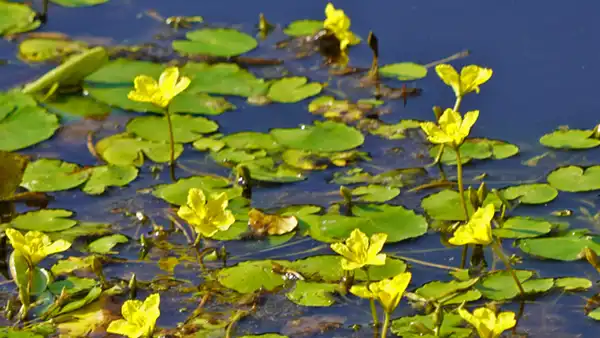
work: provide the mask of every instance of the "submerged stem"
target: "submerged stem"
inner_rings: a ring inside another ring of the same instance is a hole
[[[174,182],[176,180],[174,171],[175,159],[175,145],[174,136],[171,118],[171,114],[169,112],[167,107],[164,112],[167,118],[168,123],[168,127],[170,142],[170,157],[169,161],[171,178]]]
[[[497,241],[494,240],[492,244],[492,248],[493,250],[496,254],[503,262],[510,273],[516,284],[519,290],[522,299],[525,295],[525,292],[520,281],[519,280],[508,259],[504,254],[502,250]]]
[[[390,320],[390,314],[386,311],[383,325],[381,333],[381,338],[386,338]]]

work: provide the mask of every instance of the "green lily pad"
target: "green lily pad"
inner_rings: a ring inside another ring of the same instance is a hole
[[[63,116],[75,116],[96,118],[105,117],[111,113],[111,108],[105,104],[92,99],[86,96],[66,95],[62,95],[50,101],[45,101],[44,104],[49,110]]]
[[[211,133],[218,129],[218,124],[208,119],[201,117],[196,117],[185,115],[179,115],[175,114],[171,116],[174,140],[177,143],[188,143],[201,138],[203,134]],[[170,142],[167,117],[163,116],[159,117],[155,116],[144,116],[132,119],[127,125],[127,131],[135,134],[147,140],[159,142]]]
[[[529,238],[542,236],[550,232],[554,226],[549,222],[543,219],[535,219],[527,217],[516,216],[507,219],[503,224],[502,228],[493,229],[493,234],[501,238]]]
[[[144,154],[153,161],[160,163],[168,162],[170,157],[170,148],[169,144],[149,141],[137,138],[128,133],[122,133],[107,137],[99,141],[96,145],[96,149],[99,155],[106,161],[111,164],[121,166],[130,166],[128,165],[140,166],[144,164]],[[179,157],[183,151],[183,146],[179,144],[175,144],[175,158]]]
[[[56,60],[69,55],[75,52],[82,52],[87,49],[88,45],[83,42],[70,40],[67,38],[55,38],[26,38],[19,43],[19,48],[18,57],[26,62],[43,62],[52,60]]]
[[[345,185],[361,183],[376,184],[393,187],[403,187],[410,184],[413,184],[418,176],[424,176],[428,173],[422,168],[407,168],[395,169],[375,175],[366,172],[361,168],[355,168],[344,172],[339,172],[334,174],[334,177],[330,183]]]
[[[503,300],[515,298],[519,295],[519,290],[511,274],[506,271],[499,271],[490,274],[482,279],[476,286],[483,296],[492,300]],[[515,272],[518,278],[521,283],[526,294],[542,293],[551,289],[554,285],[554,280],[551,278],[547,278],[537,279],[533,278],[533,272],[525,270],[516,270]]]
[[[31,191],[38,192],[46,192],[68,190],[83,184],[89,178],[91,174],[90,170],[83,169],[76,164],[64,162],[54,159],[40,159],[36,161],[29,163],[25,171],[22,181],[21,186]]]
[[[594,130],[584,130],[571,129],[567,130],[557,130],[551,133],[545,135],[540,138],[540,143],[547,147],[558,149],[587,149],[596,147],[600,144],[600,140],[592,137],[594,133]]]
[[[600,320],[600,307],[592,311],[587,314],[587,316],[591,318],[596,320]]]
[[[599,254],[600,254],[600,237],[596,236],[590,236],[576,232],[569,232],[561,236],[542,238],[526,239],[519,241],[519,248],[526,253],[539,257],[556,260],[567,261],[572,261],[580,259],[584,256],[583,250],[587,247]]]
[[[192,146],[196,149],[200,151],[206,151],[217,152],[224,148],[227,145],[222,140],[213,138],[211,137],[203,137],[193,142]]]
[[[61,209],[41,209],[43,210],[33,211],[19,215],[12,220],[8,225],[13,228],[23,231],[30,231],[53,232],[65,230],[74,227],[78,222],[69,218],[74,214],[70,211]]]
[[[547,179],[551,186],[561,191],[574,192],[583,192],[596,190],[600,189],[600,166],[595,166],[589,167],[584,170],[582,167],[572,166],[567,166],[555,170],[548,175]]]
[[[202,176],[195,176],[193,177],[180,179],[174,183],[170,184],[163,184],[155,186],[152,193],[155,197],[160,198],[171,204],[182,205],[186,204],[189,189],[194,188],[199,188],[209,194],[216,194],[222,192],[227,192],[229,199],[241,196],[241,188],[235,186],[231,187],[231,181],[224,177]]]
[[[319,94],[322,89],[322,85],[319,83],[307,83],[308,79],[305,77],[290,77],[277,80],[271,86],[267,95],[272,101],[284,103],[293,103],[301,101],[309,97]]]
[[[341,267],[341,257],[337,255],[319,255],[297,260],[289,263],[285,261],[275,261],[278,263],[300,273],[308,279],[314,279],[331,283],[337,282],[344,276],[344,272]],[[379,266],[369,266],[368,268],[370,281],[375,281],[396,276],[398,274],[406,271],[407,265],[401,260],[388,257],[385,265]],[[360,281],[367,281],[367,275],[362,269],[355,271],[355,280]]]
[[[379,136],[391,140],[406,139],[406,131],[410,129],[420,129],[420,125],[421,121],[415,120],[401,120],[399,123],[393,124],[377,123],[375,127],[369,126],[367,129],[370,134]]]
[[[444,190],[437,193],[432,194],[424,198],[421,203],[422,207],[431,218],[442,221],[464,221],[465,217],[458,192],[453,190]],[[498,197],[494,194],[488,194],[483,204],[493,203],[498,210],[502,203]],[[470,215],[474,213],[473,207],[470,203],[466,191],[465,196],[467,204],[467,208]]]
[[[225,148],[213,153],[212,151],[211,156],[214,161],[218,163],[238,163],[242,162],[251,161],[267,156],[267,152],[263,150],[258,150],[254,151],[248,150],[242,150],[229,148]]]
[[[90,289],[98,284],[97,280],[90,278],[81,278],[74,276],[68,276],[67,279],[56,281],[49,285],[48,286],[49,291],[58,296],[64,288],[67,294],[73,294],[85,290]]]
[[[228,147],[236,149],[248,149],[253,150],[262,149],[271,151],[280,149],[280,146],[275,140],[271,134],[255,132],[240,132],[238,133],[230,134],[220,139],[220,141],[224,142]]]
[[[12,2],[0,1],[0,35],[15,34],[34,30],[40,26],[40,21],[36,19],[36,14],[28,5]]]
[[[395,198],[400,194],[400,189],[394,187],[379,185],[370,185],[358,187],[352,190],[352,195],[358,197],[356,200],[366,202],[385,202]]]
[[[0,134],[2,137],[0,140],[0,150],[11,151],[22,149],[34,145],[51,137],[60,126],[58,119],[54,114],[50,114],[44,108],[33,106],[24,106],[12,111],[0,106]]]
[[[205,63],[195,63],[189,62],[182,69],[183,74],[190,77],[191,81],[190,85],[185,92],[190,93],[205,93],[225,95],[232,95],[245,97],[249,97],[257,95],[263,95],[267,92],[269,85],[262,79],[258,79],[251,73],[235,64],[227,63],[218,63],[213,65],[209,65]]]
[[[478,279],[470,279],[465,281],[452,281],[448,282],[434,281],[426,284],[414,291],[415,293],[429,301],[434,301],[438,302],[442,300],[444,305],[455,304],[459,304],[466,302],[478,300],[481,296],[481,293],[477,290],[471,288],[477,283]]]
[[[460,147],[462,164],[470,162],[473,159],[481,160],[488,159],[505,159],[514,156],[519,152],[519,148],[515,145],[503,141],[480,138],[468,138]],[[451,147],[445,147],[441,159],[442,163],[450,165],[456,165],[456,153]],[[430,148],[430,156],[435,157],[439,151],[439,145]]]
[[[355,148],[363,144],[364,140],[364,136],[357,130],[344,124],[329,121],[321,122],[315,121],[315,126],[303,126],[302,128],[276,129],[271,130],[271,134],[279,144],[290,148],[299,149],[310,151],[331,152],[342,151]]]
[[[104,254],[116,254],[117,252],[111,250],[118,244],[122,243],[126,243],[130,240],[127,237],[121,234],[115,234],[100,238],[92,242],[88,245],[88,249],[90,252]]]
[[[81,222],[75,226],[68,229],[62,231],[50,233],[49,235],[53,241],[60,239],[62,239],[70,242],[74,242],[77,238],[82,237],[100,236],[108,234],[112,232],[111,225],[106,223],[88,222]]]
[[[399,80],[404,81],[412,81],[416,80],[421,79],[427,76],[427,68],[422,65],[410,62],[400,62],[402,63],[397,63],[385,65],[379,68],[379,72],[382,76],[389,77],[395,77]]]
[[[74,55],[69,58],[63,63],[36,80],[26,85],[22,90],[23,93],[29,94],[42,92],[46,91],[55,84],[62,86],[72,86],[79,85],[85,77],[91,74],[108,62],[108,55],[106,50],[102,47],[95,47],[80,54]]]
[[[221,269],[217,274],[217,280],[226,287],[241,293],[251,293],[262,288],[263,290],[271,291],[284,285],[284,280],[281,275],[276,274],[272,271],[273,267],[272,261],[268,260],[263,261],[244,261],[232,267]]]
[[[234,29],[224,28],[205,28],[199,30],[191,31],[186,34],[186,38],[190,41],[180,40],[173,41],[173,48],[180,53],[191,54],[198,54],[227,57],[236,56],[247,52],[257,47],[257,41],[249,35],[238,31]]]
[[[309,226],[309,235],[319,241],[332,243],[346,239],[354,229],[358,228],[369,236],[375,233],[384,233],[388,234],[387,242],[390,243],[398,242],[406,239],[419,237],[427,232],[428,226],[426,219],[412,211],[401,206],[381,205],[367,204],[369,205],[357,205],[352,208],[353,217],[347,216],[330,214],[322,215],[311,215],[303,216],[299,218]]]
[[[79,257],[71,256],[65,259],[60,260],[52,266],[51,271],[55,276],[57,276],[65,274],[69,274],[77,270],[91,269],[94,257],[93,256]]]
[[[28,159],[24,156],[14,153],[0,151],[0,201],[9,200],[15,193],[20,185],[21,184],[25,169],[28,164]]]
[[[502,190],[503,197],[509,200],[518,199],[519,202],[525,204],[542,204],[547,203],[555,199],[558,195],[558,190],[547,184],[534,183],[536,184],[525,184],[509,187]]]
[[[282,183],[288,183],[301,181],[306,179],[302,172],[284,164],[280,165],[276,165],[273,159],[269,157],[265,157],[254,160],[245,162],[241,162],[238,166],[244,166],[249,170],[251,179],[259,181]]]
[[[286,293],[286,297],[291,301],[298,305],[316,307],[323,307],[330,306],[336,301],[332,294],[336,292],[340,288],[339,284],[322,283],[314,282],[308,282],[300,280],[296,282],[294,289]]]
[[[298,37],[299,36],[309,36],[314,34],[322,29],[323,29],[323,21],[315,20],[297,20],[292,22],[283,30],[286,35]]]
[[[105,3],[109,1],[110,0],[49,0],[52,2],[56,4],[60,5],[64,7],[86,7],[93,6]]]
[[[85,81],[98,84],[113,85],[128,85],[133,86],[133,83],[136,76],[142,75],[146,75],[157,80],[166,66],[156,63],[120,58],[109,62],[85,78]]]
[[[403,317],[396,319],[391,322],[391,331],[398,336],[406,338],[433,338],[437,336],[433,334],[435,327],[435,314],[427,315],[419,315],[407,317]],[[470,337],[472,333],[472,329],[464,327],[462,318],[456,313],[452,312],[453,313],[444,313],[438,337],[466,338]],[[425,328],[430,334],[420,331],[419,327]]]
[[[124,166],[106,165],[92,168],[91,171],[91,176],[82,189],[86,194],[96,195],[104,193],[107,187],[114,186],[122,187],[133,181],[137,177],[139,170],[133,166]]]
[[[6,328],[0,328],[0,338],[44,338],[45,336],[36,333],[31,331],[23,330],[19,330],[11,328],[8,328],[4,327]]]
[[[572,277],[565,277],[561,278],[556,278],[554,284],[555,287],[564,289],[566,291],[578,291],[590,289],[593,285],[592,281],[586,278]]]

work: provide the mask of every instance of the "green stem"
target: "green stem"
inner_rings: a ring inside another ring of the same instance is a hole
[[[170,142],[170,157],[169,161],[171,173],[171,177],[174,182],[175,180],[174,166],[175,162],[175,145],[174,136],[171,118],[171,114],[169,112],[167,107],[164,112],[167,118],[168,123],[168,127]]]
[[[509,272],[514,280],[519,290],[522,299],[525,295],[525,292],[520,281],[519,280],[508,259],[504,254],[502,250],[497,241],[494,240],[492,244],[492,248],[493,250],[496,254],[503,262]]]
[[[465,221],[468,222],[469,220],[469,215],[464,192],[463,177],[463,170],[461,157],[460,152],[460,146],[454,146],[454,150],[456,154],[457,168],[457,182],[459,191],[459,195],[463,211],[465,217]],[[465,268],[468,251],[468,245],[464,245],[461,257],[461,263],[460,268]],[[457,97],[457,103],[460,103],[460,101]]]
[[[390,320],[390,314],[387,312],[385,312],[385,316],[383,325],[381,333],[381,338],[386,338]]]
[[[373,319],[374,330],[377,330],[379,324],[375,302],[375,299],[371,298],[370,301],[370,306]],[[367,283],[367,288],[371,281],[370,278],[370,275],[367,267],[364,267],[363,269],[366,275]]]
[[[460,107],[462,100],[462,96],[457,96],[456,99],[455,104],[453,108],[454,111],[458,112],[458,110]]]

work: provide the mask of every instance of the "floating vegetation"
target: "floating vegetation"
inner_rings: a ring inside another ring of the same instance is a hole
[[[584,193],[600,191],[600,165],[595,162],[557,159],[557,153],[600,146],[598,126],[587,129],[560,128],[538,139],[549,153],[534,156],[523,165],[551,164],[546,173],[532,179],[513,178],[495,166],[519,156],[522,148],[508,141],[472,136],[485,110],[460,111],[462,103],[493,79],[493,69],[472,64],[457,70],[447,62],[469,55],[465,52],[428,64],[406,61],[379,65],[380,41],[372,31],[363,40],[353,31],[347,14],[329,2],[322,18],[293,21],[282,28],[260,15],[256,30],[250,33],[241,28],[215,27],[208,17],[192,16],[163,17],[149,10],[146,14],[161,22],[161,41],[128,46],[90,40],[80,41],[61,33],[23,33],[37,29],[47,16],[47,4],[39,15],[25,4],[0,1],[0,34],[18,44],[16,57],[24,64],[56,66],[35,80],[0,93],[0,269],[5,278],[0,294],[4,307],[1,337],[102,336],[110,333],[128,337],[300,337],[334,332],[335,336],[466,337],[496,338],[518,328],[528,301],[552,293],[569,294],[593,289],[593,280],[579,270],[545,268],[585,260],[589,268],[600,272],[600,240],[595,199]],[[389,102],[395,99],[429,98],[427,92],[397,82],[416,81],[435,74],[454,92],[454,105],[434,107],[431,121],[403,117]],[[600,320],[598,294],[587,301],[574,297],[582,317]],[[365,42],[373,53],[372,65],[353,65],[352,48]],[[98,6],[108,0],[51,0],[54,4],[69,7]],[[566,197],[581,205],[579,211],[548,207]],[[327,307],[353,310],[349,316],[310,312]],[[317,54],[319,67],[289,66]],[[278,59],[263,57],[274,43]],[[529,270],[541,258],[548,261],[539,271]],[[385,161],[393,157],[403,166],[391,168]],[[272,36],[287,34],[286,40],[273,43]],[[258,120],[256,131],[245,125],[250,120]],[[440,269],[444,274],[429,275],[429,269]],[[279,332],[264,332],[262,323]],[[426,252],[428,261],[413,257]],[[316,180],[326,188],[311,188]],[[260,115],[269,108],[277,114]],[[586,228],[573,226],[585,220]]]

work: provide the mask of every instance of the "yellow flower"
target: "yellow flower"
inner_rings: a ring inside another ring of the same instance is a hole
[[[371,283],[367,286],[356,285],[351,287],[350,292],[362,298],[373,299],[378,299],[382,306],[385,312],[389,314],[395,310],[399,303],[410,281],[412,276],[410,272],[401,273],[391,279],[386,279],[376,282]]]
[[[342,256],[341,263],[342,270],[353,270],[368,265],[385,265],[386,254],[379,254],[383,247],[387,238],[387,234],[381,233],[373,234],[370,239],[361,231],[357,228],[353,230],[348,239],[346,239],[345,244],[339,243],[335,243],[331,244],[331,249]]]
[[[478,209],[467,223],[458,227],[455,231],[452,238],[449,239],[449,243],[455,245],[476,244],[487,245],[492,242],[492,235],[491,222],[495,213],[495,209],[494,204],[490,203],[483,207]]]
[[[178,216],[188,222],[195,230],[198,233],[205,237],[211,237],[219,231],[226,231],[235,222],[235,218],[230,210],[227,209],[228,205],[228,195],[224,192],[216,195],[211,199],[207,201],[205,194],[201,189],[193,188],[188,191],[187,205],[181,206],[178,212]]]
[[[127,300],[121,308],[123,319],[116,320],[111,322],[107,329],[107,332],[126,336],[130,338],[149,337],[151,336],[155,328],[155,324],[160,315],[159,305],[160,305],[160,295],[156,293],[149,296],[142,302],[138,300]]]
[[[145,102],[149,102],[163,108],[167,106],[173,98],[185,90],[189,85],[191,81],[188,77],[183,76],[179,77],[179,69],[176,67],[169,67],[164,70],[161,75],[158,82],[154,79],[146,75],[140,75],[135,77],[134,82],[135,90],[129,92],[128,97],[131,101]]]
[[[52,242],[51,238],[42,232],[34,231],[29,231],[24,235],[19,231],[8,227],[5,232],[10,241],[11,244],[15,250],[25,257],[26,260],[34,266],[36,265],[46,257],[52,254],[65,251],[70,248],[71,244],[70,242],[63,240],[59,240]]]
[[[348,45],[353,45],[359,43],[360,40],[349,30],[350,28],[351,22],[348,16],[347,17],[343,10],[335,9],[332,3],[328,3],[325,10],[326,18],[324,22],[324,28],[332,32],[340,42],[340,49],[342,52],[346,49]]]
[[[469,134],[472,127],[477,120],[480,112],[477,110],[467,112],[464,116],[464,120],[460,113],[448,108],[444,112],[439,119],[438,124],[431,122],[424,122],[419,125],[426,134],[430,142],[437,144],[445,144],[456,147],[461,145]]]
[[[476,309],[472,314],[461,307],[458,308],[458,312],[461,317],[475,327],[480,338],[499,338],[504,331],[513,327],[516,326],[515,313],[511,312],[501,312],[498,316],[491,310],[484,307]]]
[[[474,91],[479,94],[479,86],[489,80],[494,72],[489,68],[485,68],[475,65],[470,65],[462,68],[460,76],[452,65],[444,64],[440,64],[435,67],[437,73],[444,83],[452,87],[457,97],[461,97],[470,92]]]

